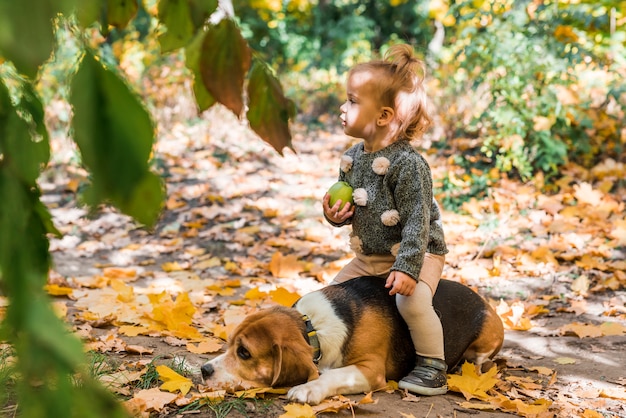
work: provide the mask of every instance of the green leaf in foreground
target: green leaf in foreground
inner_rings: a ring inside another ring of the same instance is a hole
[[[164,195],[164,189],[161,181],[154,173],[150,172],[148,163],[154,140],[154,126],[149,114],[137,97],[117,74],[105,67],[90,52],[86,52],[71,85],[71,102],[74,115],[72,121],[74,138],[80,149],[84,163],[92,175],[92,186],[84,193],[85,201],[90,205],[94,206],[104,201],[109,200],[122,211],[147,225],[153,225],[157,221]]]
[[[190,6],[187,0],[160,0],[158,6],[158,15],[159,19],[167,28],[166,32],[159,36],[159,41],[162,52],[169,52],[185,46],[189,40],[193,37],[194,29],[194,25],[192,20]]]
[[[250,67],[251,53],[248,45],[241,35],[235,23],[229,19],[224,19],[216,25],[210,27],[204,38],[200,60],[200,68],[203,82],[207,89],[215,99],[224,105],[239,117],[244,107],[243,98],[243,85],[245,77]]]
[[[257,61],[252,68],[248,86],[249,108],[247,115],[251,128],[264,140],[270,144],[280,153],[286,147],[291,148],[291,134],[289,128],[289,119],[295,115],[295,107],[292,101],[285,97],[279,81],[264,64]]]

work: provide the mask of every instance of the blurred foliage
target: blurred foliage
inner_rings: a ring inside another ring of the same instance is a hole
[[[310,121],[338,107],[343,95],[343,74],[353,64],[380,55],[391,43],[410,42],[430,66],[429,91],[437,110],[438,128],[427,138],[441,153],[449,153],[451,170],[438,187],[451,207],[468,198],[487,193],[490,184],[507,172],[525,180],[535,176],[550,179],[569,163],[590,167],[606,159],[626,159],[625,2],[602,0],[431,0],[425,3],[406,0],[233,0],[236,17],[225,13],[222,20],[210,21],[219,0],[36,0],[30,1],[0,0],[0,200],[0,289],[10,300],[0,338],[12,341],[17,359],[17,399],[27,416],[113,416],[126,414],[87,376],[80,345],[53,314],[43,290],[49,267],[48,234],[57,233],[41,200],[36,178],[50,159],[45,105],[58,94],[72,103],[74,113],[64,116],[78,145],[83,163],[90,171],[92,183],[84,197],[92,206],[110,202],[148,226],[157,221],[164,191],[161,180],[150,170],[151,151],[156,134],[148,107],[157,107],[143,91],[145,74],[156,86],[165,75],[153,69],[163,62],[174,63],[173,78],[194,77],[193,89],[200,112],[220,102],[239,117],[247,117],[253,130],[279,152],[292,145],[289,122],[294,116],[294,103],[285,95],[277,73]]]
[[[613,7],[615,2],[602,1],[516,2],[506,0],[490,1],[460,1],[450,8],[448,16],[454,16],[454,25],[450,26],[447,43],[435,76],[440,81],[446,80],[445,99],[452,103],[455,97],[465,96],[472,104],[473,111],[469,120],[451,121],[457,130],[483,137],[482,150],[486,156],[493,159],[497,168],[504,172],[515,171],[523,180],[540,171],[550,176],[558,174],[560,168],[569,161],[588,167],[607,157],[618,158],[625,154],[624,119],[626,85],[624,81],[626,57],[624,46],[626,35],[623,24],[626,17]]]
[[[251,71],[252,51],[231,15],[209,23],[209,18],[217,11],[218,0],[168,0],[152,1],[102,0],[83,2],[76,0],[37,0],[30,2],[0,0],[0,201],[0,293],[8,297],[9,305],[0,324],[0,341],[8,341],[15,351],[16,365],[0,373],[0,386],[12,389],[1,401],[17,404],[16,415],[30,417],[120,417],[129,415],[122,405],[90,375],[80,342],[55,314],[44,289],[51,263],[48,235],[61,235],[54,227],[48,208],[40,201],[41,193],[37,181],[50,158],[49,134],[46,124],[46,104],[60,97],[70,102],[72,113],[63,117],[80,152],[80,160],[90,174],[90,184],[82,194],[82,200],[94,209],[103,204],[112,204],[144,225],[151,227],[159,220],[165,193],[163,180],[150,170],[156,125],[142,98],[135,89],[151,66],[159,61],[158,45],[162,53],[178,53],[178,58],[187,57],[188,74],[195,77],[194,89],[201,111],[219,101],[239,117],[245,110],[250,116],[250,127],[279,152],[292,144],[288,124],[294,113],[293,103],[286,98],[272,70],[256,56]],[[130,50],[131,61],[118,60]],[[244,87],[247,77],[249,81],[244,104]],[[190,46],[186,56],[180,49]]]
[[[457,166],[462,172],[464,192],[454,179],[448,179],[443,191],[460,197],[470,187],[470,194],[484,194],[493,178],[492,169],[527,180],[540,173],[550,188],[550,178],[558,177],[566,164],[579,164],[588,168],[606,159],[623,160],[626,154],[626,95],[625,2],[602,0],[478,0],[413,2],[409,1],[293,0],[234,0],[244,36],[284,75],[287,86],[308,122],[315,121],[322,114],[338,107],[342,100],[343,74],[353,63],[379,56],[393,42],[410,42],[430,67],[429,89],[438,116],[439,128],[430,140],[444,153],[458,152],[455,142],[475,139],[475,150],[463,149],[471,158],[462,160],[470,163]]]

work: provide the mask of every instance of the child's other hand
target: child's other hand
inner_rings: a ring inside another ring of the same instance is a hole
[[[327,192],[323,199],[323,207],[324,213],[328,219],[334,223],[340,224],[344,222],[348,219],[353,216],[354,212],[354,208],[348,201],[341,209],[342,201],[338,199],[332,207],[329,206],[330,196]]]
[[[399,294],[405,296],[411,296],[413,293],[417,283],[415,279],[408,275],[402,272],[398,271],[392,271],[388,277],[386,281],[385,288],[391,288],[389,295]]]

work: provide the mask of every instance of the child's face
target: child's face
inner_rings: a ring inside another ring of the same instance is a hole
[[[358,138],[367,139],[372,138],[376,131],[378,118],[381,114],[382,106],[378,101],[376,92],[374,79],[375,75],[368,71],[361,71],[351,74],[347,82],[347,97],[346,101],[340,108],[341,113],[340,117],[345,134]]]

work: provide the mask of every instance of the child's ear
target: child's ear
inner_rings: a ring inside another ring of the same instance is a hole
[[[377,125],[380,126],[385,126],[389,124],[393,119],[395,115],[395,114],[394,110],[390,107],[385,106],[381,110],[381,112],[377,121]]]

